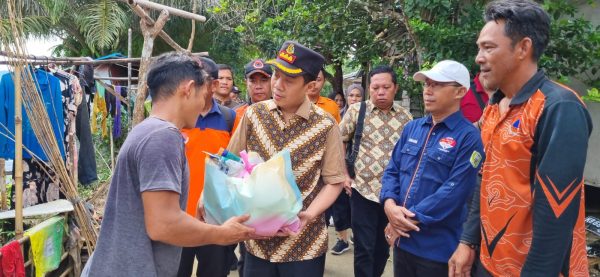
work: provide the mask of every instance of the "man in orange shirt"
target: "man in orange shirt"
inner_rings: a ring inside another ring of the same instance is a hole
[[[488,3],[484,14],[486,22],[479,35],[477,42],[479,50],[475,60],[480,66],[484,86],[498,89],[493,96],[482,117],[481,133],[486,159],[483,165],[479,197],[474,197],[471,213],[463,232],[460,244],[449,262],[449,276],[462,276],[469,273],[475,253],[473,249],[480,245],[481,266],[477,266],[477,276],[589,276],[586,252],[584,178],[583,174],[585,165],[589,137],[592,130],[592,121],[584,103],[574,91],[549,79],[538,63],[549,41],[551,18],[541,5],[531,0],[499,0]]]
[[[307,92],[307,95],[310,101],[322,109],[331,114],[338,124],[341,120],[340,114],[340,110],[336,102],[326,97],[321,96],[320,94],[325,82],[325,78],[324,76],[323,69],[321,69],[317,77],[315,87]]]
[[[218,78],[219,70],[216,64],[210,59],[201,57],[201,61],[212,78],[212,82],[209,85],[205,100],[206,104],[196,122],[195,128],[181,130],[185,139],[186,156],[190,170],[190,184],[186,212],[192,216],[196,216],[197,204],[203,190],[204,180],[204,171],[206,154],[203,152],[216,153],[221,148],[226,148],[230,140],[235,114],[233,110],[218,104],[212,94],[218,89],[220,84]],[[182,252],[178,276],[191,276],[195,257],[199,260],[196,276],[214,276],[218,277],[227,276],[233,253],[231,246],[205,245],[207,246],[184,248]]]
[[[254,103],[257,103],[272,98],[270,80],[272,73],[271,66],[265,64],[265,62],[261,59],[256,59],[246,64],[245,69],[246,82],[248,97],[248,102],[244,104],[236,109],[236,117],[234,125],[234,132],[237,127],[247,108]]]

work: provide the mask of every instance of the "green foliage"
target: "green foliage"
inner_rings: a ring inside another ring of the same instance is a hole
[[[94,50],[99,49],[111,49],[112,44],[118,41],[121,34],[126,33],[126,29],[128,17],[125,10],[113,0],[103,0],[96,3],[90,4],[78,15],[75,18],[80,31],[85,37],[86,41],[85,41],[89,48]]]
[[[588,90],[587,91],[587,95],[582,97],[584,100],[592,102],[600,102],[600,91],[596,88],[592,88]]]

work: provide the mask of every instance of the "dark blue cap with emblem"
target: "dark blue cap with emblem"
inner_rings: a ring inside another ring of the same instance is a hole
[[[248,77],[255,73],[260,73],[268,77],[272,76],[272,70],[270,66],[266,65],[266,63],[261,59],[257,59],[252,61],[245,65],[245,76]]]
[[[298,76],[306,74],[309,74],[313,76],[317,76],[324,65],[324,57],[315,51],[297,42],[291,41],[286,41],[278,52],[276,57],[278,58],[267,61],[267,64],[270,64],[274,66],[285,74],[291,76]]]

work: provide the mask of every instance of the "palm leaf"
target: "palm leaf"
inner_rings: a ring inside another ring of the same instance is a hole
[[[80,30],[84,35],[87,44],[90,48],[95,50],[100,49],[106,49],[116,42],[119,36],[128,27],[127,15],[123,8],[114,1],[112,0],[101,0],[94,4],[88,4],[81,14],[75,17]]]

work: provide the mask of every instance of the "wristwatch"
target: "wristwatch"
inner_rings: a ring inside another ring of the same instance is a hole
[[[474,250],[476,250],[480,247],[478,246],[480,245],[472,243],[464,240],[460,240],[460,243],[465,245]]]

